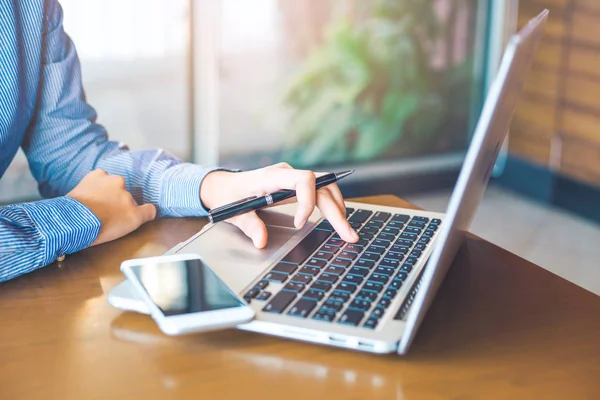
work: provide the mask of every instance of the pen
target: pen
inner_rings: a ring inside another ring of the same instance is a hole
[[[283,201],[296,195],[296,190],[285,190],[278,191],[262,196],[254,196],[242,199],[238,201],[210,210],[208,217],[211,223],[219,222],[247,212],[258,210],[267,206],[273,204]],[[331,173],[321,176],[316,179],[316,190],[338,181],[353,173],[354,169],[341,172]]]

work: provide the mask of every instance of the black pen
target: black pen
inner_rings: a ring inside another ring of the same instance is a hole
[[[229,219],[235,216],[252,211],[255,211],[273,204],[283,201],[296,195],[296,190],[281,190],[262,196],[256,196],[250,197],[210,210],[208,217],[210,222],[214,223]],[[317,190],[323,187],[336,182],[353,173],[354,169],[341,172],[331,173],[321,176],[316,179],[316,188]]]

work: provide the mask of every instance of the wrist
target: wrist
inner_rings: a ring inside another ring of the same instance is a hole
[[[235,186],[232,182],[236,173],[234,172],[222,170],[216,170],[207,174],[203,180],[200,189],[200,200],[204,207],[208,210],[221,206],[226,203],[221,199],[225,199],[232,190],[234,190]]]

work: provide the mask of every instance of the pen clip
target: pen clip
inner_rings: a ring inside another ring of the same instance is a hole
[[[244,198],[235,202],[227,204],[224,205],[210,210],[209,213],[212,214],[222,211],[229,208],[246,202],[257,198],[259,196],[249,196],[251,197]]]

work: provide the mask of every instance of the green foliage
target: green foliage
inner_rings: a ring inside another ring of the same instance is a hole
[[[284,158],[301,168],[326,163],[372,160],[382,155],[410,129],[426,141],[440,129],[452,107],[444,97],[444,89],[440,89],[439,78],[430,66],[434,49],[445,29],[434,10],[434,0],[356,0],[354,8],[360,17],[354,18],[344,15],[335,18],[326,31],[324,43],[313,51],[286,88],[284,102],[292,110],[284,141]],[[456,88],[470,78],[468,72],[452,70],[447,80]]]

